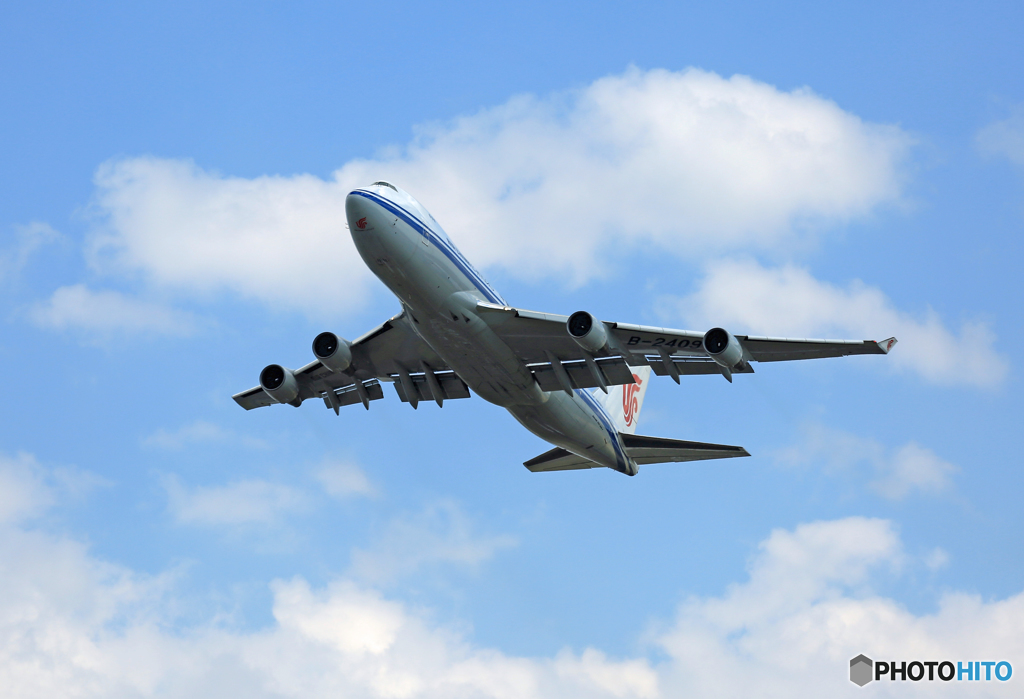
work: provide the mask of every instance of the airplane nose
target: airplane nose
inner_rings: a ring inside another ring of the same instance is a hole
[[[416,241],[401,227],[396,225],[398,218],[382,203],[375,201],[376,195],[357,188],[346,197],[346,215],[352,240],[366,263],[376,270],[378,265],[388,262],[397,265],[401,265],[417,252]]]
[[[347,196],[345,204],[347,218],[350,231],[354,234],[362,232],[368,232],[374,230],[374,219],[379,207],[375,204],[359,194],[352,192]]]

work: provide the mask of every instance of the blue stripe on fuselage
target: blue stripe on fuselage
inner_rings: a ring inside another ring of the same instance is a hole
[[[582,389],[577,389],[573,392],[582,399],[596,414],[610,437],[620,465],[623,472],[627,471],[628,460],[625,454],[621,449],[617,431],[611,423],[610,419],[603,407],[593,396],[589,391]]]
[[[482,277],[452,244],[437,234],[410,212],[386,198],[364,190],[354,190],[352,193],[363,197],[381,206],[401,218],[417,232],[435,245],[490,302],[508,305],[501,297]],[[578,389],[573,392],[595,413],[611,440],[620,468],[624,473],[628,471],[628,458],[621,448],[618,434],[605,410],[587,390]]]
[[[491,302],[507,305],[498,293],[491,287],[454,246],[433,231],[413,214],[388,199],[372,193],[355,189],[352,193],[363,197],[385,208],[401,218],[417,232],[431,242],[445,254],[448,258],[471,283]]]

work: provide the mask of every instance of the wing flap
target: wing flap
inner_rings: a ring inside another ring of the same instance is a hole
[[[462,399],[471,397],[468,386],[451,370],[434,373],[442,390],[444,400]],[[428,402],[435,399],[430,390],[425,374],[421,372],[409,375],[415,393],[414,400]],[[402,402],[411,402],[400,379],[396,374],[394,384],[397,395]]]
[[[357,388],[354,383],[352,385],[339,389],[330,391],[334,394],[338,407],[357,404],[362,402]],[[368,402],[383,399],[383,390],[380,384],[376,379],[363,381],[362,384],[365,390]],[[322,397],[327,408],[333,408],[329,397],[325,391]]]
[[[597,358],[595,362],[604,377],[608,386],[634,383],[631,370],[624,360],[620,356]],[[570,360],[560,362],[569,377],[573,388],[580,389],[593,388],[600,385],[584,360]],[[562,389],[551,362],[528,365],[541,389],[545,391],[558,391]]]
[[[705,358],[686,356],[670,356],[669,359],[679,375],[720,375],[722,369],[709,357]],[[671,372],[667,368],[663,356],[647,357],[649,365],[657,376],[671,376]],[[733,369],[731,373],[754,373],[753,369],[748,363],[747,365]]]

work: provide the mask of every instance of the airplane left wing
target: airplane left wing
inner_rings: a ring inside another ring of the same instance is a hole
[[[318,359],[292,372],[297,388],[295,399],[285,401],[296,406],[308,398],[321,397],[327,407],[338,411],[339,407],[359,403],[368,408],[369,402],[384,398],[380,381],[395,382],[396,391],[402,401],[415,404],[421,399],[441,402],[445,399],[466,398],[470,395],[467,387],[409,325],[408,315],[402,313],[390,319],[351,343],[352,362],[344,371],[335,371]],[[278,403],[261,385],[232,396],[238,404],[248,410]]]
[[[566,373],[574,389],[633,383],[631,372],[618,366],[649,365],[656,374],[671,376],[677,383],[680,375],[722,373],[728,380],[734,373],[754,373],[750,361],[765,362],[834,357],[862,354],[886,354],[896,343],[895,337],[884,341],[776,338],[744,335],[734,336],[719,327],[705,333],[650,326],[598,321],[584,311],[568,316],[530,311],[483,302],[477,304],[478,312],[532,370],[544,390],[557,390],[564,382],[548,387],[543,376]],[[568,371],[561,372],[556,363]],[[591,363],[602,370],[596,372]]]

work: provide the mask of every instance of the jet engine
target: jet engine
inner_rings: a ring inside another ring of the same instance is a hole
[[[343,372],[351,366],[352,360],[352,355],[349,343],[331,332],[323,332],[315,338],[312,345],[313,353],[322,364],[332,371],[337,372]]]
[[[271,398],[280,403],[291,403],[297,399],[299,394],[299,387],[296,379],[292,371],[277,364],[271,364],[264,368],[260,374],[260,386]]]
[[[596,353],[605,348],[608,342],[608,337],[604,324],[596,319],[589,313],[585,311],[577,311],[568,318],[567,325],[567,330],[576,343],[589,352]]]
[[[729,332],[721,328],[714,328],[705,333],[703,344],[708,355],[718,364],[726,369],[732,370],[744,360],[744,351],[738,340]]]

